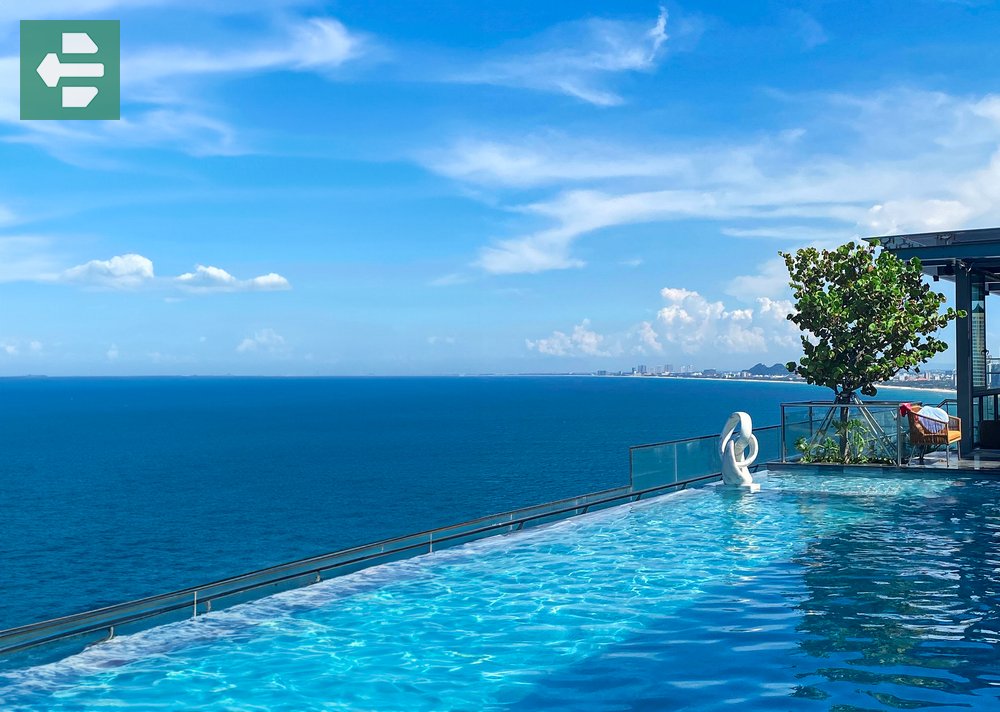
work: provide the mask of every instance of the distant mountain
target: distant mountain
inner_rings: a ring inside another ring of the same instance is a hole
[[[746,371],[755,376],[770,376],[789,375],[789,372],[784,364],[776,363],[771,366],[768,366],[762,363],[758,363]]]

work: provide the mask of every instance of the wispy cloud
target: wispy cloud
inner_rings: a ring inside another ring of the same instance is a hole
[[[590,19],[563,24],[517,47],[508,48],[503,55],[465,71],[453,73],[449,80],[465,83],[489,84],[563,94],[597,106],[611,106],[623,103],[624,99],[611,87],[614,75],[630,72],[647,72],[655,69],[667,36],[667,12],[662,8],[655,22],[632,22],[603,19]]]
[[[374,45],[374,39],[362,33],[354,32],[334,18],[276,19],[265,33],[232,32],[213,38],[211,51],[199,46],[159,46],[154,42],[134,52],[123,49],[122,64],[123,117],[119,122],[20,122],[18,103],[18,57],[0,57],[0,120],[12,123],[18,131],[5,140],[35,145],[72,164],[108,165],[108,153],[129,149],[153,147],[179,151],[196,156],[245,154],[254,150],[241,136],[239,128],[224,116],[212,115],[201,95],[201,86],[208,80],[220,81],[232,76],[279,71],[313,72],[328,75],[339,67],[366,54]],[[91,8],[155,3],[91,3]],[[229,11],[241,12],[234,4]],[[50,11],[60,3],[51,3]]]
[[[275,37],[243,38],[217,51],[207,51],[199,47],[151,47],[135,55],[122,57],[122,85],[138,87],[140,91],[152,85],[161,85],[164,80],[193,75],[204,76],[281,70],[322,71],[337,67],[364,54],[371,40],[362,34],[349,31],[344,24],[333,18],[313,18],[286,24]]]
[[[533,141],[479,144],[467,142],[430,167],[444,174],[481,185],[516,188],[550,186],[554,191],[533,202],[509,205],[508,210],[542,222],[542,228],[484,245],[474,264],[490,274],[527,273],[583,266],[571,247],[580,236],[603,229],[633,224],[698,219],[726,222],[722,233],[741,238],[771,238],[799,244],[848,239],[856,235],[955,228],[1000,218],[1000,96],[966,97],[901,90],[869,96],[819,95],[774,98],[811,114],[804,127],[726,146],[696,144],[667,150],[647,148],[645,157],[629,170],[630,161],[612,159],[613,147],[594,157],[582,157],[577,140],[552,141],[542,150]],[[812,133],[827,137],[834,131],[838,137],[837,155],[832,155],[829,140],[809,141]],[[621,156],[637,155],[639,150],[623,147]]]
[[[46,278],[59,270],[59,263],[56,257],[52,254],[51,241],[45,237],[25,235],[0,236],[0,282],[32,281]]]

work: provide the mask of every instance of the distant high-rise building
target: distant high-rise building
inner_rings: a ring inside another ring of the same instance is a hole
[[[636,372],[641,375],[643,375],[647,374],[647,367],[645,364],[641,364],[636,367]]]
[[[665,364],[663,367],[663,372],[666,373],[672,373],[674,372],[673,365],[671,364]]]

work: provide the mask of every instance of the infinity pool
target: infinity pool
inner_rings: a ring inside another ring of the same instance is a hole
[[[470,710],[506,708],[584,710],[667,709],[853,710],[933,708],[997,710],[1000,699],[1000,481],[771,474],[757,495],[743,495],[708,486],[376,568],[205,616],[111,641],[57,663],[0,675],[0,710],[164,709],[235,710]]]

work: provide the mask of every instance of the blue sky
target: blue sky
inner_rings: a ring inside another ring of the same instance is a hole
[[[794,358],[798,339],[786,320],[788,292],[777,252],[809,244],[833,245],[859,235],[1000,224],[1000,47],[1000,9],[995,2],[924,0],[893,2],[430,2],[35,0],[0,5],[0,370],[0,374],[385,374],[562,371],[670,363],[730,368]],[[18,23],[20,19],[121,19],[123,120],[116,122],[22,122],[18,120]]]

